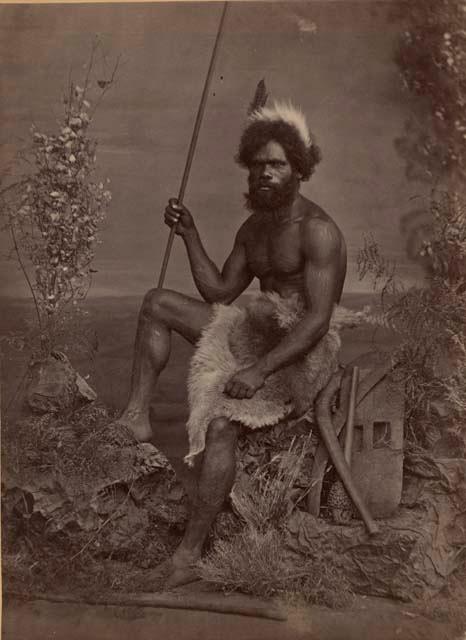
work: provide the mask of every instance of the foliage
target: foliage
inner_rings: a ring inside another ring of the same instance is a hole
[[[0,194],[4,227],[10,234],[14,253],[32,294],[38,320],[38,333],[28,335],[42,356],[63,347],[65,333],[62,328],[75,305],[85,297],[91,284],[93,270],[91,266],[100,228],[112,196],[104,181],[95,178],[97,140],[89,133],[93,114],[90,101],[91,93],[98,101],[113,82],[117,64],[111,79],[101,88],[90,81],[99,42],[95,42],[92,51],[83,88],[71,81],[63,99],[64,113],[58,123],[58,132],[46,133],[33,124],[30,131],[31,146],[22,151],[23,162],[29,167],[22,179],[3,188]]]
[[[416,99],[413,103],[412,115],[407,124],[404,137],[397,141],[398,150],[407,162],[408,177],[434,182],[445,176],[463,180],[466,174],[466,0],[412,0],[398,4],[397,11],[404,24],[404,31],[399,42],[396,58],[405,86]]]
[[[235,510],[247,526],[259,532],[267,532],[270,528],[281,529],[293,506],[292,499],[294,485],[300,473],[304,457],[306,453],[306,442],[299,452],[293,439],[288,449],[284,454],[274,456],[269,463],[261,466],[254,472],[250,478],[246,475],[242,476],[244,481],[234,488],[232,495],[232,502]]]
[[[372,235],[364,236],[364,245],[359,251],[357,257],[357,267],[360,281],[370,274],[372,280],[372,285],[375,290],[382,282],[382,297],[388,293],[393,293],[393,288],[395,280],[396,264],[388,260],[381,254],[379,246]]]
[[[237,591],[261,597],[279,596],[293,602],[297,601],[337,608],[347,607],[352,601],[352,592],[349,583],[340,569],[332,562],[331,558],[299,558],[299,561],[290,561],[286,555],[286,540],[283,533],[272,527],[260,532],[247,525],[244,529],[230,538],[217,540],[213,549],[198,565],[201,578],[206,581],[226,591]]]
[[[54,589],[62,583],[68,591],[105,588],[126,590],[138,577],[137,567],[149,566],[164,559],[173,545],[173,526],[168,519],[171,504],[167,497],[174,482],[165,459],[150,444],[139,444],[111,424],[112,414],[103,407],[95,403],[66,414],[35,416],[13,421],[6,420],[2,426],[2,536],[4,544],[6,581],[24,592],[40,589]],[[117,565],[104,566],[105,560],[111,558],[132,562],[133,566],[124,568],[126,583]]]
[[[94,491],[96,486],[103,481],[130,478],[133,468],[135,451],[131,450],[128,456],[123,455],[120,446],[127,443],[119,441],[112,447],[112,433],[109,426],[112,416],[104,407],[93,404],[82,409],[72,412],[67,416],[50,413],[40,416],[29,416],[23,420],[11,422],[7,420],[4,425],[2,455],[5,470],[22,482],[31,482],[40,474],[49,473],[59,478],[65,478],[70,490],[75,491],[81,495]]]
[[[53,344],[60,346],[69,357],[83,357],[93,362],[98,351],[99,341],[97,332],[90,322],[89,312],[80,306],[74,305],[60,311],[55,317],[53,327]],[[35,355],[43,355],[35,349],[40,343],[41,332],[37,322],[37,318],[23,317],[21,329],[7,332],[0,336],[0,348],[2,355],[6,357],[13,352],[21,352],[28,356],[31,352]]]
[[[391,268],[387,271],[387,263],[373,238],[366,239],[364,248],[359,252],[358,260],[360,277],[372,274],[374,281],[385,293],[383,300],[384,320],[399,336],[400,342],[393,356],[406,387],[410,420],[414,433],[422,439],[433,419],[438,422],[439,406],[441,415],[449,413],[449,428],[464,432],[464,413],[466,405],[466,267],[466,202],[458,195],[444,192],[434,196],[431,203],[430,216],[431,221],[430,240],[425,241],[421,250],[426,268],[426,287],[413,287],[407,290]]]
[[[241,518],[243,525],[239,531],[234,527],[230,527],[223,537],[217,538],[211,551],[198,565],[201,578],[226,591],[238,590],[244,593],[265,597],[276,595],[290,599],[336,607],[348,605],[351,595],[349,584],[342,573],[329,558],[294,556],[287,551],[287,522],[296,505],[293,500],[293,487],[300,473],[309,442],[300,447],[292,441],[287,451],[280,456],[274,456],[269,463],[261,465],[252,475],[250,479],[235,486],[232,495],[233,508]]]
[[[402,220],[402,230],[407,233],[409,257],[423,266],[427,276],[425,288],[415,288],[405,291],[393,274],[388,274],[392,297],[384,314],[391,325],[402,336],[401,345],[395,356],[405,380],[414,430],[426,432],[432,422],[444,418],[449,428],[464,431],[466,348],[465,322],[466,304],[466,204],[463,185],[466,172],[466,0],[414,0],[396,5],[397,18],[402,20],[404,31],[399,40],[396,59],[405,86],[412,98],[411,115],[406,125],[404,136],[395,142],[398,150],[406,162],[408,177],[423,180],[435,186],[443,184],[449,193],[433,192],[428,209],[409,212]],[[361,265],[369,265],[368,256],[361,252]],[[375,262],[384,273],[386,266],[377,258]],[[374,263],[368,268],[374,275]]]
[[[216,541],[214,548],[199,564],[200,574],[202,579],[215,584],[227,591],[236,590],[257,596],[268,597],[282,590],[286,585],[286,572],[283,563],[283,539],[275,529],[270,528],[262,533],[250,527],[246,527],[230,539]]]

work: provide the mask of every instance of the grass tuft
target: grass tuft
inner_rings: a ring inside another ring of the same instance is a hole
[[[260,467],[249,477],[243,476],[244,481],[235,486],[232,492],[232,503],[235,510],[247,526],[259,532],[266,532],[272,527],[278,530],[283,526],[293,507],[293,488],[300,472],[307,449],[307,444],[306,440],[300,449],[293,438],[287,451],[272,458],[270,462]]]
[[[337,608],[347,607],[352,603],[353,593],[350,584],[342,571],[329,559],[300,559],[299,563],[287,557],[285,535],[271,527],[261,533],[248,525],[241,531],[227,540],[218,540],[209,554],[199,562],[199,572],[202,579],[227,592],[236,591],[260,597],[279,596],[290,603],[308,603]]]
[[[257,470],[248,481],[236,486],[232,496],[233,506],[243,522],[241,530],[216,541],[211,551],[199,564],[199,572],[202,579],[225,591],[238,591],[260,597],[279,596],[290,602],[302,602],[325,605],[335,608],[348,606],[352,600],[351,586],[343,573],[331,560],[315,557],[297,557],[288,553],[286,542],[286,523],[295,506],[293,499],[294,493],[293,486],[299,474],[307,449],[306,442],[299,451],[293,440],[288,450]]]

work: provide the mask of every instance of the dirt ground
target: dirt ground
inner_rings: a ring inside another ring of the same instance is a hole
[[[54,603],[38,600],[26,602],[10,600],[5,604],[3,615],[3,640],[115,640],[152,640],[156,638],[167,640],[292,640],[464,640],[447,625],[430,621],[413,612],[410,607],[375,598],[358,598],[350,610],[333,611],[322,607],[288,608],[286,622],[199,610],[191,611],[177,609],[101,606]],[[247,604],[252,600],[242,596],[243,601]]]

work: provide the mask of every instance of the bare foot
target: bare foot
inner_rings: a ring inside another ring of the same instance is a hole
[[[175,552],[174,556],[165,560],[149,573],[147,577],[148,583],[159,588],[163,585],[163,587],[170,589],[199,580],[199,575],[195,567],[198,557],[194,555],[178,554]]]
[[[164,561],[155,568],[147,577],[147,583],[153,588],[162,589],[160,588],[170,589],[191,583],[199,580],[199,575],[194,565],[176,566],[171,558]]]
[[[147,578],[147,583],[152,586],[154,582],[159,583],[161,581],[165,582],[166,580],[175,569],[171,558],[167,558],[146,574]]]
[[[139,443],[152,441],[152,432],[147,411],[131,410],[126,409],[118,419],[113,422],[111,426],[119,428],[123,431],[127,431],[129,435],[133,437],[135,441]]]
[[[165,581],[165,586],[167,589],[171,589],[194,582],[200,579],[198,572],[194,566],[187,566],[183,567],[176,567],[170,574],[166,582]]]

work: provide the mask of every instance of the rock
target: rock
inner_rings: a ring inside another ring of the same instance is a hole
[[[147,510],[136,505],[133,501],[127,489],[122,487],[116,487],[116,489],[106,496],[100,496],[99,512],[105,517],[105,522],[109,523],[106,528],[106,535],[102,538],[101,543],[107,550],[112,552],[119,551],[130,550],[139,542],[144,538],[147,529],[149,525],[149,519]]]
[[[76,372],[76,377],[77,393],[79,400],[87,402],[94,402],[97,398],[97,394],[89,385],[80,374]]]
[[[448,458],[465,457],[465,448],[466,448],[464,439],[460,434],[451,431],[445,430],[440,437],[435,443],[432,450],[433,454],[436,458]]]
[[[26,395],[28,405],[35,413],[55,413],[77,407],[81,404],[94,401],[97,396],[84,379],[74,369],[66,356],[60,352],[54,352],[44,360],[34,362],[30,368],[31,378]]]
[[[131,512],[131,523],[120,513],[111,516],[112,523],[118,519],[118,532],[112,540],[125,537],[126,532],[137,528],[131,524],[137,520],[142,531],[148,516],[144,501],[168,474],[168,460],[151,443],[136,443],[119,446],[113,444],[108,433],[109,413],[103,408],[93,404],[62,415],[50,413],[30,415],[10,425],[6,441],[8,462],[2,470],[2,499],[9,501],[9,517],[15,512],[26,521],[33,517],[38,523],[42,522],[50,533],[66,530],[70,535],[96,532],[109,516],[118,509]],[[106,534],[114,530],[113,524],[105,525]],[[67,362],[56,361],[66,372]],[[18,505],[17,494],[22,498]],[[22,506],[27,504],[27,512]]]
[[[334,526],[303,511],[295,511],[287,523],[287,544],[290,550],[305,557],[329,557],[341,568],[356,592],[377,596],[393,597],[407,601],[435,596],[447,583],[448,578],[461,564],[465,554],[464,539],[466,503],[466,461],[462,459],[435,459],[421,452],[408,453],[405,468],[405,483],[401,506],[392,518],[379,521],[380,533],[375,536],[369,536],[361,523],[354,521],[348,526]]]

